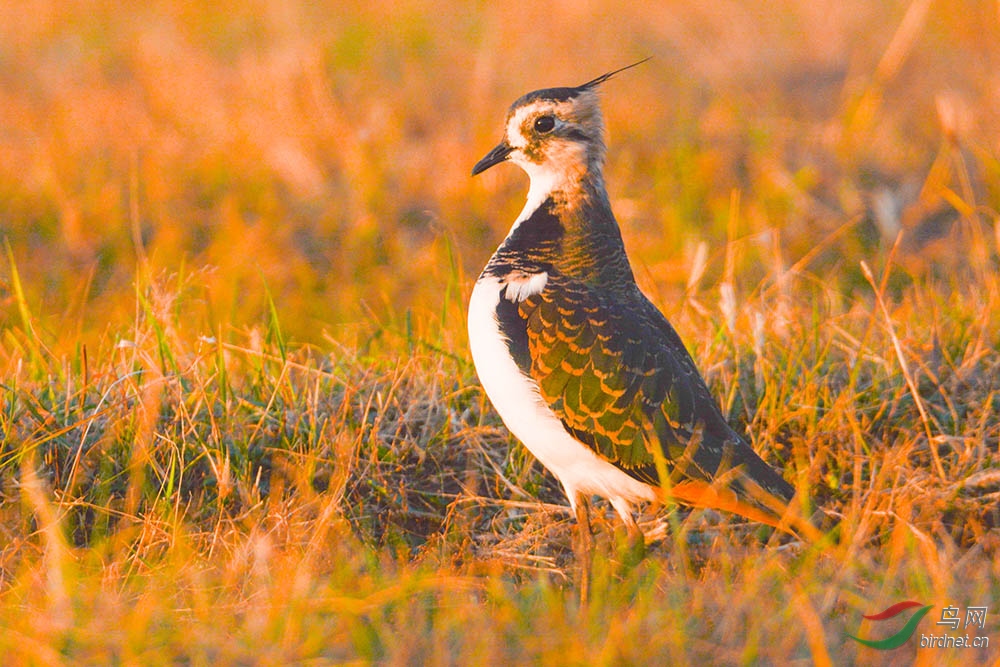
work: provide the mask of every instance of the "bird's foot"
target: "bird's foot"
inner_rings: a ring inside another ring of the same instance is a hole
[[[633,523],[625,526],[624,532],[620,529],[615,529],[615,546],[616,560],[622,565],[623,573],[638,565],[646,556],[646,545],[645,536],[641,529]]]

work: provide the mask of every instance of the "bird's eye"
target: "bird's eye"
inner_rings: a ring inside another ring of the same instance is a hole
[[[537,118],[534,122],[534,128],[536,132],[544,134],[550,132],[555,126],[555,118],[550,115],[544,115]]]

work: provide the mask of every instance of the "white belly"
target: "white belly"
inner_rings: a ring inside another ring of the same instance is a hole
[[[485,391],[507,427],[562,484],[575,509],[577,495],[600,495],[618,504],[655,499],[652,487],[629,476],[572,437],[541,397],[535,384],[522,374],[511,356],[496,317],[496,310],[503,285],[498,279],[484,276],[475,285],[470,302],[468,324],[471,350],[477,372]]]

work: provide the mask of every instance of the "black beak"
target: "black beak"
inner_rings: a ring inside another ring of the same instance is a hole
[[[475,165],[472,170],[473,177],[489,168],[506,160],[509,155],[514,149],[504,140],[494,148]]]

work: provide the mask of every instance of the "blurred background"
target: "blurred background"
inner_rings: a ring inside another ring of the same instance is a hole
[[[135,283],[139,264],[186,296],[182,317],[196,334],[244,328],[267,314],[269,292],[291,337],[321,343],[324,332],[348,343],[411,312],[417,327],[434,318],[465,328],[442,312],[459,309],[480,269],[523,204],[528,179],[514,167],[496,168],[473,180],[470,167],[499,139],[507,106],[527,90],[581,82],[649,55],[654,59],[602,86],[609,145],[607,183],[641,284],[661,303],[715,284],[735,265],[738,290],[750,290],[796,263],[845,295],[862,283],[858,261],[876,262],[904,231],[897,258],[908,276],[931,274],[945,281],[960,279],[964,265],[995,260],[1000,187],[1000,8],[996,2],[732,0],[621,3],[608,0],[473,2],[146,1],[5,1],[0,6],[0,233],[10,252],[0,263],[0,328],[16,317],[14,268],[41,327],[52,339],[99,337],[129,326],[136,314]]]

